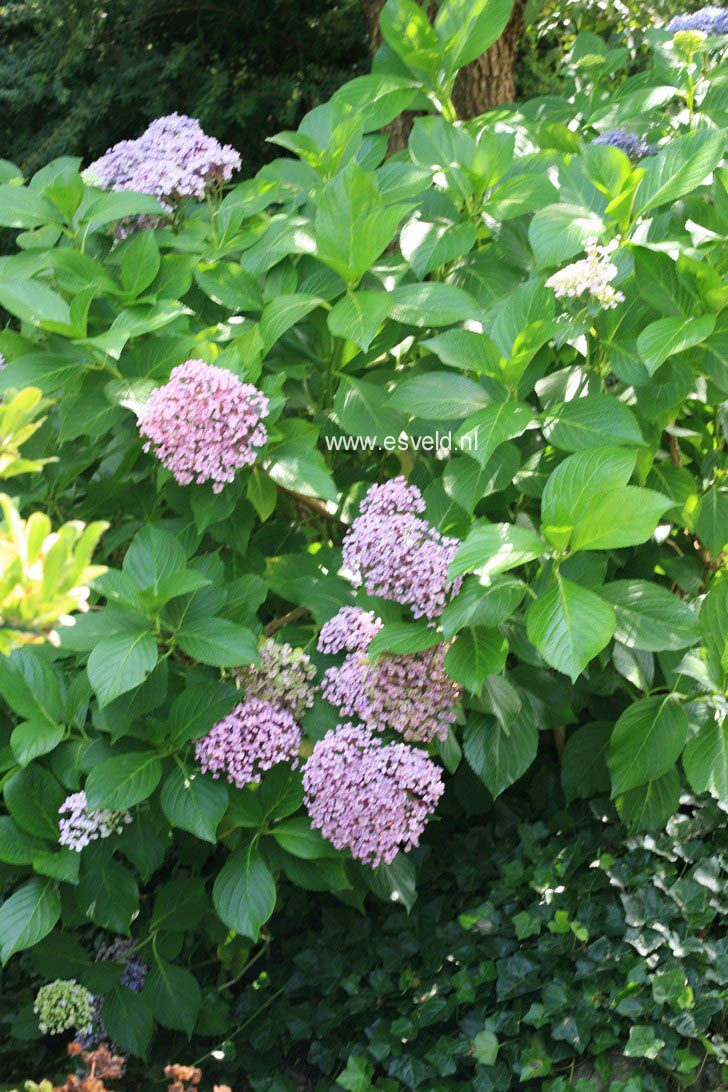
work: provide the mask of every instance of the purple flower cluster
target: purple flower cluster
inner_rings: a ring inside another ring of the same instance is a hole
[[[382,485],[372,485],[361,505],[360,514],[345,535],[342,548],[344,564],[356,585],[363,584],[368,594],[409,605],[415,618],[425,617],[431,620],[441,613],[451,595],[456,594],[461,582],[448,580],[448,569],[460,544],[457,540],[443,536],[417,513],[424,510],[424,501],[416,486],[408,486],[402,476]]]
[[[370,644],[376,634],[382,627],[382,622],[376,618],[373,612],[368,612],[359,607],[347,606],[342,608],[322,626],[318,639],[318,651],[327,654],[335,654],[344,650],[351,652],[363,650]]]
[[[441,645],[412,655],[382,655],[373,661],[368,658],[368,646],[382,623],[371,615],[356,608],[344,608],[340,613],[324,625],[319,638],[318,651],[337,652],[346,647],[348,653],[341,664],[328,668],[324,675],[321,688],[323,697],[345,716],[357,716],[372,730],[383,731],[391,728],[409,741],[428,742],[436,738],[446,740],[449,726],[456,720],[455,708],[463,695],[461,687],[450,679],[444,669],[445,646]],[[353,634],[359,634],[359,644],[353,642]]]
[[[129,811],[115,811],[104,809],[98,809],[93,812],[88,811],[86,792],[81,791],[68,796],[59,809],[59,815],[69,817],[60,819],[59,826],[60,832],[59,843],[79,853],[93,841],[107,838],[123,831],[124,826],[132,822],[132,817]]]
[[[289,644],[279,644],[270,638],[265,638],[260,645],[260,666],[236,669],[233,673],[238,683],[244,687],[247,698],[255,697],[288,711],[296,721],[314,704],[314,692],[311,682],[317,672],[309,657],[300,649],[295,649]]]
[[[139,138],[119,142],[86,169],[85,175],[88,180],[106,189],[131,191],[156,196],[170,209],[183,197],[203,198],[207,184],[230,179],[234,171],[240,169],[241,157],[230,145],[222,145],[203,131],[198,120],[184,115],[174,113],[154,120]]]
[[[656,154],[656,149],[648,144],[635,134],[623,129],[613,129],[603,133],[594,140],[594,144],[614,147],[622,151],[631,159],[637,159]]]
[[[715,6],[707,6],[697,11],[689,14],[673,17],[667,25],[666,29],[673,32],[682,31],[698,31],[708,35],[728,34],[728,9]]]
[[[242,788],[251,783],[260,781],[263,772],[284,761],[296,763],[301,740],[301,730],[287,710],[255,697],[250,697],[238,705],[195,744],[195,754],[203,772],[210,772],[215,779],[223,775],[228,782]]]
[[[254,386],[241,382],[233,373],[193,358],[174,368],[167,383],[153,392],[140,414],[138,422],[140,435],[146,439],[145,452],[153,448],[157,457],[173,474],[180,485],[213,481],[213,492],[219,493],[225,485],[233,480],[236,470],[255,461],[257,449],[266,443],[267,433],[263,420],[268,411],[268,398]]]
[[[349,849],[353,857],[372,867],[391,862],[400,851],[406,852],[418,844],[429,816],[435,809],[444,789],[441,771],[424,753],[403,743],[382,744],[366,727],[343,723],[316,743],[303,771],[304,799],[313,826],[339,850]]]

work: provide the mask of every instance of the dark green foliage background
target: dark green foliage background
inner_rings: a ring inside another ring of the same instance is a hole
[[[94,159],[116,141],[135,136],[155,117],[175,111],[200,118],[203,127],[234,146],[242,153],[245,174],[253,174],[269,154],[264,138],[283,128],[294,128],[305,112],[328,98],[341,83],[369,65],[359,0],[227,0],[223,4],[166,0],[117,0],[113,4],[94,0],[16,0],[0,7],[0,156],[16,162],[29,174],[56,156],[74,154]]]

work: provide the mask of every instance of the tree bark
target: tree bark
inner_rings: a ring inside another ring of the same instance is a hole
[[[453,94],[453,101],[459,117],[463,119],[473,118],[515,98],[515,70],[518,42],[524,28],[523,19],[526,0],[515,0],[511,17],[502,36],[487,51],[458,73]],[[361,0],[371,50],[374,54],[382,42],[379,26],[379,16],[386,0]],[[390,154],[406,146],[415,115],[407,111],[388,126]],[[437,10],[434,4],[430,4],[428,14],[432,20]]]

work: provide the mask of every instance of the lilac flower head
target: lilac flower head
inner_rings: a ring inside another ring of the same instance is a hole
[[[383,654],[373,661],[367,656],[367,645],[359,645],[346,656],[341,664],[328,668],[324,675],[321,689],[323,697],[346,717],[357,716],[372,730],[383,731],[391,728],[409,741],[428,742],[435,738],[446,739],[449,727],[456,719],[455,709],[462,697],[462,688],[448,677],[444,668],[445,645],[441,645],[415,654],[399,655]],[[336,651],[346,646],[338,645]]]
[[[288,711],[255,697],[250,697],[238,705],[195,744],[195,754],[203,772],[210,772],[216,780],[222,775],[230,783],[242,788],[251,783],[260,781],[263,772],[284,761],[289,761],[295,765],[301,741],[301,730]]]
[[[349,849],[353,857],[374,868],[383,862],[390,863],[400,850],[406,852],[417,845],[430,815],[435,809],[444,789],[441,771],[424,753],[403,743],[382,744],[367,728],[344,723],[316,743],[303,771],[304,801],[314,827],[339,850]]]
[[[86,792],[81,791],[68,796],[59,809],[59,815],[69,817],[60,819],[59,826],[60,832],[59,843],[77,852],[81,852],[91,841],[103,839],[122,832],[125,825],[132,823],[132,814],[127,811],[114,811],[106,809],[98,809],[92,812],[88,812]]]
[[[263,420],[268,411],[268,398],[254,386],[241,382],[234,373],[193,358],[174,368],[167,383],[154,391],[139,415],[138,425],[141,436],[146,438],[145,451],[153,449],[156,456],[172,473],[179,484],[213,482],[213,492],[219,493],[225,484],[233,480],[236,470],[255,461],[258,448],[266,443],[267,433]]]
[[[575,298],[589,295],[604,309],[614,308],[625,299],[624,294],[614,288],[612,282],[618,273],[617,267],[611,260],[611,255],[618,246],[618,240],[614,240],[606,245],[600,246],[597,239],[590,239],[585,242],[584,247],[587,257],[570,264],[547,279],[544,286],[553,288],[556,298]]]
[[[401,475],[384,483],[372,485],[360,505],[360,514],[368,513],[383,516],[398,514],[412,513],[421,514],[425,508],[425,503],[419,488],[415,485],[408,485],[405,477]]]
[[[255,697],[286,710],[298,721],[314,703],[314,692],[311,682],[317,672],[308,655],[286,643],[280,644],[267,637],[260,644],[260,666],[236,669],[233,673],[237,682],[245,688],[246,697]]]
[[[132,191],[157,197],[170,210],[183,197],[204,198],[207,183],[228,180],[241,164],[241,157],[230,145],[222,145],[203,131],[198,120],[184,115],[174,113],[154,120],[139,138],[118,142],[83,172],[88,180],[107,189]]]
[[[631,159],[638,159],[656,154],[656,149],[648,144],[635,134],[623,129],[615,129],[604,132],[591,142],[596,145],[604,145],[617,148],[623,152]]]
[[[424,617],[435,619],[442,611],[452,594],[456,594],[462,581],[449,581],[448,569],[460,544],[456,539],[443,536],[425,520],[415,514],[414,507],[418,509],[422,498],[416,487],[399,486],[381,494],[386,487],[372,486],[362,503],[360,515],[356,518],[344,537],[342,548],[344,565],[349,571],[356,586],[363,584],[368,594],[409,605],[415,618]],[[403,509],[394,506],[402,503]]]
[[[351,652],[365,650],[382,627],[382,622],[370,611],[366,611],[359,607],[345,606],[322,626],[319,634],[317,647],[319,652],[327,654],[335,654],[344,650]]]
[[[689,14],[673,17],[667,25],[666,29],[673,32],[680,31],[698,31],[708,35],[728,34],[728,9],[715,6],[707,6],[697,11]]]

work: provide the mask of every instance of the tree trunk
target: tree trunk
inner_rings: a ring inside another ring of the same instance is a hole
[[[503,35],[487,51],[458,73],[453,94],[453,101],[459,117],[463,119],[473,118],[515,98],[515,67],[518,41],[523,31],[523,19],[526,0],[515,0],[511,17]],[[372,54],[383,43],[379,27],[379,16],[386,0],[361,0]],[[406,146],[415,115],[407,111],[388,126],[390,154]],[[429,14],[432,19],[436,13],[436,7],[430,3]]]

